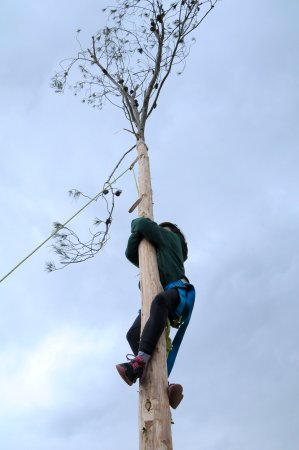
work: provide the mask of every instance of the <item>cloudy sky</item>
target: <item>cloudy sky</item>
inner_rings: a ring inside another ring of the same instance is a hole
[[[222,0],[200,28],[184,74],[171,79],[149,124],[147,136],[151,159],[156,221],[170,220],[180,225],[188,238],[190,255],[186,265],[187,274],[197,288],[197,305],[171,379],[184,385],[185,399],[174,413],[173,437],[175,450],[297,450],[299,437],[298,339],[299,289],[298,64],[298,2]],[[127,211],[137,198],[134,181],[130,173],[118,182],[123,194],[118,198],[109,243],[95,259],[49,274],[45,272],[45,262],[55,258],[48,244],[0,284],[0,449],[7,450],[112,450],[138,448],[138,402],[137,385],[130,388],[119,378],[114,366],[130,351],[124,336],[139,308],[138,273],[125,259],[124,252],[132,217]],[[0,276],[4,275],[51,233],[53,221],[65,221],[82,205],[66,195],[69,189],[76,188],[91,196],[98,192],[120,156],[134,143],[131,136],[122,129],[127,125],[118,111],[107,104],[102,112],[82,104],[70,93],[56,95],[48,85],[62,58],[73,55],[77,48],[75,37],[78,27],[86,40],[105,23],[101,10],[105,1],[30,0],[7,0],[1,3],[0,29],[1,61],[0,69],[1,165]],[[74,227],[85,232],[94,217],[103,214],[103,204],[97,203],[73,222]],[[123,163],[125,168],[135,159],[133,154]]]

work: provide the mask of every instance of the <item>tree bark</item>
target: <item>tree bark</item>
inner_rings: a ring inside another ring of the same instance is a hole
[[[172,450],[171,421],[171,417],[167,392],[166,340],[164,331],[160,339],[154,354],[147,366],[144,381],[140,384],[139,397],[139,450]],[[162,291],[162,287],[160,283],[155,249],[147,240],[143,240],[139,246],[139,257],[140,277],[142,304],[142,329],[149,316],[151,303],[156,294]],[[148,151],[143,139],[139,138],[137,142],[137,150],[139,158],[139,193],[142,198],[139,208],[139,216],[153,219],[153,206],[151,182],[150,169]]]

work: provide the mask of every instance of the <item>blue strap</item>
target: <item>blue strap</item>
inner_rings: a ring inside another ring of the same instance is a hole
[[[172,343],[172,348],[168,356],[167,361],[168,377],[171,372],[180,346],[189,323],[194,305],[195,299],[195,290],[192,284],[181,282],[183,281],[179,280],[168,284],[165,288],[165,290],[173,288],[177,288],[180,296],[180,303],[175,313],[177,315],[182,317],[182,323],[177,332]]]

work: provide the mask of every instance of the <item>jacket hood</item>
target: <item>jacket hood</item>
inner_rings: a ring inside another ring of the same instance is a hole
[[[158,225],[162,227],[167,227],[171,229],[171,231],[178,235],[179,236],[182,248],[184,262],[188,257],[188,246],[184,235],[181,231],[177,225],[170,222],[163,222]]]

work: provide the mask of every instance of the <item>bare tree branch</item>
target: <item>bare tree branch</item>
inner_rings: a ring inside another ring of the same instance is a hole
[[[76,38],[79,45],[79,51],[75,57],[61,61],[61,70],[54,75],[51,85],[59,94],[68,88],[73,90],[74,94],[82,96],[82,102],[101,108],[105,100],[122,109],[125,117],[129,122],[133,134],[139,139],[144,139],[147,120],[156,107],[163,88],[175,66],[180,74],[184,69],[194,38],[190,37],[216,5],[219,0],[115,0],[115,5],[102,9],[108,16],[106,26],[91,37],[91,45],[84,49],[79,40],[79,29]],[[73,230],[65,227],[57,228],[56,243],[54,248],[61,260],[62,266],[85,260],[95,255],[107,243],[117,192],[111,185],[112,179],[119,165],[130,150],[123,155],[104,185],[102,194],[98,197],[103,199],[106,205],[106,216],[104,220],[96,219],[93,226],[89,231],[89,238],[82,242]],[[76,190],[71,190],[71,195],[77,198],[84,194]],[[55,270],[55,264],[49,263],[48,270]]]
[[[134,132],[138,135],[144,136],[146,121],[156,107],[158,99],[165,84],[175,65],[183,70],[192,42],[188,38],[191,33],[195,31],[202,22],[213,9],[218,0],[178,0],[173,2],[154,0],[116,0],[115,5],[102,10],[108,14],[107,25],[93,36],[90,47],[84,50],[80,43],[80,50],[75,58],[64,61],[61,65],[63,69],[52,78],[52,87],[58,92],[63,92],[66,87],[73,89],[75,95],[82,94],[82,101],[101,108],[105,99],[123,109],[125,116],[129,121]],[[79,70],[80,77],[79,82],[76,70]]]
[[[113,187],[114,179],[117,171],[126,157],[136,146],[134,145],[122,155],[104,184],[100,194],[93,198],[84,194],[76,189],[69,190],[69,195],[76,199],[83,197],[96,201],[100,199],[104,201],[106,212],[104,219],[95,218],[92,228],[89,228],[89,237],[83,241],[74,230],[57,222],[53,223],[55,235],[54,238],[55,242],[52,246],[53,250],[59,256],[60,267],[57,267],[53,261],[46,263],[46,270],[50,272],[61,269],[71,264],[75,263],[82,262],[95,256],[105,245],[109,239],[109,232],[112,221],[112,217],[115,205],[115,197],[119,197],[122,192],[119,188]],[[118,178],[128,171],[132,169],[137,160],[134,160],[131,164]]]

